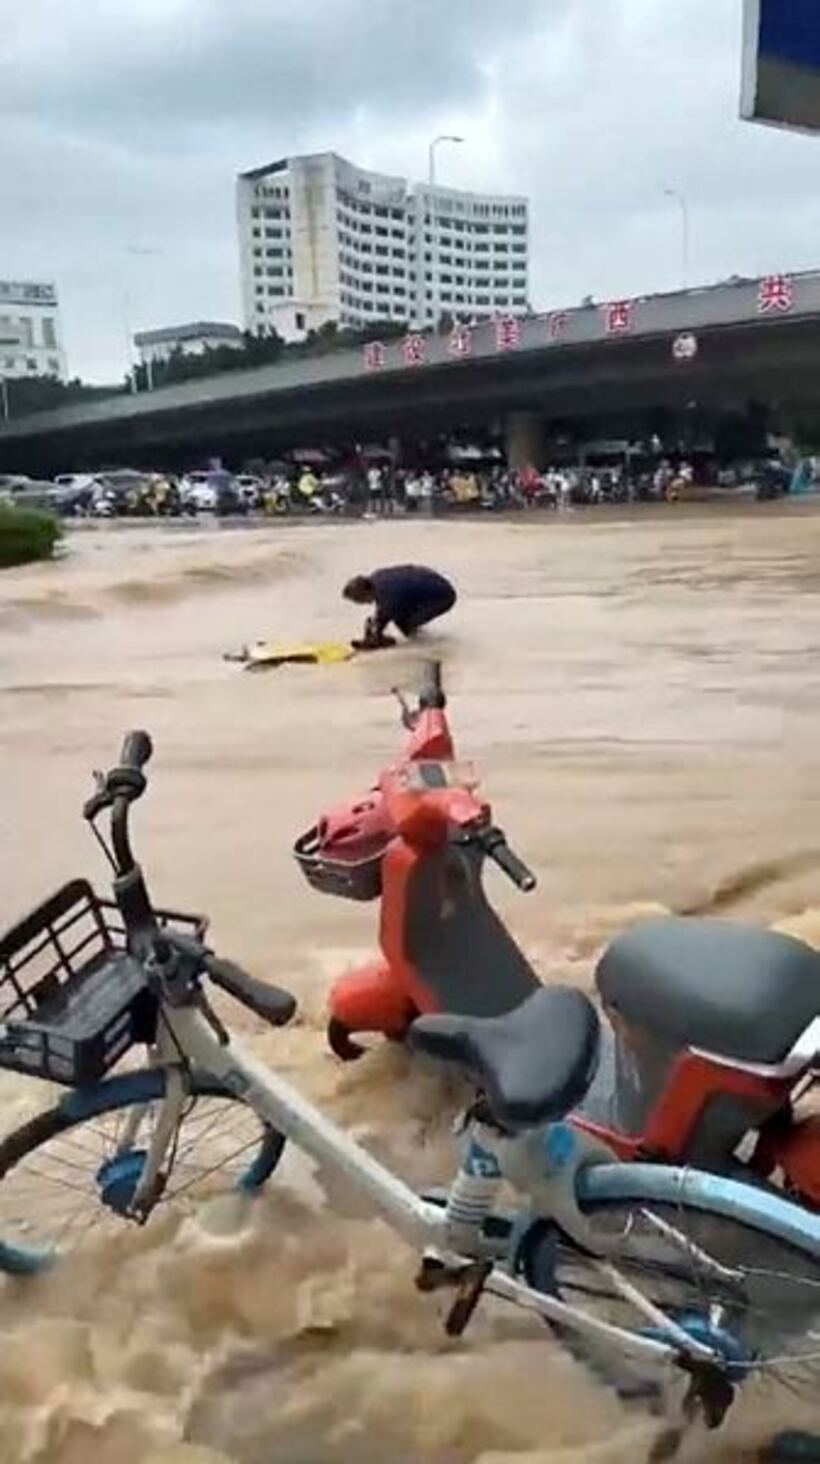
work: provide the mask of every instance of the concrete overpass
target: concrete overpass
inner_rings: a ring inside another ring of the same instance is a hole
[[[552,422],[699,404],[714,409],[742,408],[749,400],[763,401],[788,414],[820,406],[820,275],[820,271],[785,277],[733,281],[712,287],[548,313],[508,327],[490,322],[459,336],[420,336],[388,344],[380,351],[341,351],[317,357],[289,358],[267,367],[33,415],[0,426],[0,470],[47,474],[106,463],[174,466],[219,454],[229,460],[328,441],[364,441],[392,436],[423,436],[471,425],[505,432],[512,462],[538,461],[545,429]]]

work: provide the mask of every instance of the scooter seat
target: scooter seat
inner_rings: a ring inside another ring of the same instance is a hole
[[[820,955],[797,939],[775,932],[714,919],[668,918],[645,922],[625,932],[612,943],[599,962],[595,980],[604,1002],[632,1024],[675,1043],[747,1062],[775,1065],[783,1060],[820,1011]]]
[[[459,1065],[480,1086],[499,1125],[510,1129],[527,1128],[566,1115],[587,1091],[597,1066],[600,1032],[597,1012],[587,997],[575,988],[557,986],[539,988],[516,1008],[500,1017],[484,1018],[445,1014],[425,1015],[416,1019],[409,1030],[407,1042],[414,1048],[429,1055]]]

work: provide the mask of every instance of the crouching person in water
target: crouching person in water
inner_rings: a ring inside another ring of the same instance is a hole
[[[444,576],[428,568],[412,565],[380,568],[365,576],[357,576],[345,585],[342,596],[353,603],[374,606],[373,612],[366,621],[362,639],[352,643],[356,649],[375,649],[396,644],[385,632],[391,622],[407,638],[413,637],[421,627],[448,612],[455,605],[457,597],[453,586]]]

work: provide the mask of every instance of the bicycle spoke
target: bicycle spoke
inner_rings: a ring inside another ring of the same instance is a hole
[[[147,1151],[162,1111],[162,1100],[152,1096],[92,1115],[66,1128],[55,1109],[55,1128],[49,1136],[34,1138],[34,1147],[12,1160],[5,1173],[0,1173],[0,1240],[63,1252],[85,1243],[88,1237],[122,1228],[129,1220],[104,1204],[98,1176],[115,1155]],[[178,1206],[181,1213],[189,1213],[201,1193],[211,1195],[220,1187],[233,1192],[239,1176],[263,1147],[268,1127],[251,1110],[231,1095],[204,1091],[195,1086],[161,1166],[168,1171],[165,1192],[157,1202],[168,1213]],[[127,1173],[126,1185],[132,1181],[134,1169]]]
[[[208,1169],[199,1172],[198,1176],[172,1191],[167,1191],[163,1197],[161,1203],[165,1203],[166,1197],[176,1199],[199,1180],[205,1179],[218,1172],[227,1163],[245,1153],[257,1143],[256,1139],[250,1139],[226,1159],[215,1164]]]

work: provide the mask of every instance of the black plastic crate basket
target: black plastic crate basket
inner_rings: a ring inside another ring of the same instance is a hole
[[[126,949],[125,930],[119,910],[112,901],[99,899],[86,879],[71,880],[0,938],[0,1066],[70,1086],[82,1086],[99,1080],[134,1043],[153,1040],[157,1003],[148,989],[143,967]],[[202,937],[207,924],[201,917],[156,910],[158,924]]]

